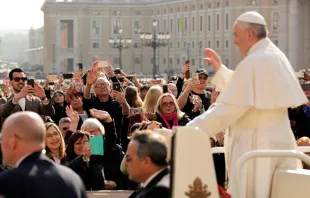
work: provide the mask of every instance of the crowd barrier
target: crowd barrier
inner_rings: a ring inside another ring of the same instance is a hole
[[[115,190],[103,190],[101,191],[87,191],[87,194],[88,198],[97,198],[101,197],[106,198],[127,198],[134,192],[132,191]]]

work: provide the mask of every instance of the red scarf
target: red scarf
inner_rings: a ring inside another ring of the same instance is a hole
[[[173,120],[173,126],[178,126],[178,120],[176,115],[178,114],[176,112],[172,112],[174,113],[168,114],[163,113],[162,112],[161,117],[165,123],[168,129],[172,129],[172,126],[170,126],[169,121]]]

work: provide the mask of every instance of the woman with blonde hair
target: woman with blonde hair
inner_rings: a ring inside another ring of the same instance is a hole
[[[156,120],[155,112],[155,108],[158,100],[163,93],[163,91],[161,87],[157,85],[153,86],[152,86],[148,91],[144,100],[143,106],[142,107],[145,117],[150,120]]]
[[[47,122],[46,124],[45,122],[46,132],[45,139],[46,149],[45,147],[46,152],[46,156],[55,162],[59,164],[62,164],[65,156],[65,151],[66,147],[65,144],[64,139],[61,132],[56,124],[51,122]]]
[[[177,102],[175,97],[172,94],[168,93],[164,93],[158,100],[157,104],[155,108],[156,112],[157,121],[162,124],[162,126],[168,129],[172,129],[173,126],[185,126],[190,120],[186,114],[180,110],[180,109]]]

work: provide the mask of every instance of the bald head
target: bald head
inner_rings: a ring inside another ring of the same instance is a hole
[[[29,144],[35,144],[44,145],[45,133],[45,126],[43,121],[41,117],[37,114],[33,112],[30,112],[26,111],[24,112],[18,112],[13,114],[6,119],[3,126],[3,136],[7,135],[10,136],[16,135],[17,136],[26,143]]]

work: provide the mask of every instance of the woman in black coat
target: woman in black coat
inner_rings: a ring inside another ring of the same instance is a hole
[[[161,123],[163,127],[168,129],[172,129],[173,126],[185,126],[190,120],[188,116],[183,112],[179,109],[178,103],[173,95],[169,93],[165,93],[159,98],[157,104],[155,108],[157,120],[157,122]]]

